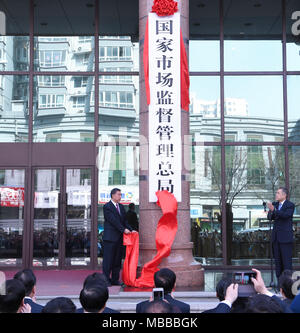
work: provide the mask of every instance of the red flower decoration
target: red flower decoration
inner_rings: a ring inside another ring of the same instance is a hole
[[[176,12],[178,11],[178,3],[173,0],[154,0],[154,3],[152,7],[152,12],[154,12],[159,16],[168,16],[172,15]]]

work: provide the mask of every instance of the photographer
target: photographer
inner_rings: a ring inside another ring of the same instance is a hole
[[[272,294],[266,287],[261,275],[261,271],[254,269],[251,270],[255,272],[256,272],[256,278],[251,278],[252,283],[253,281],[255,291],[259,294],[267,296],[271,298],[273,303],[274,300],[280,307],[283,313],[289,313],[293,312],[289,309],[289,306],[285,303],[278,297],[277,296]],[[253,307],[254,308],[257,304],[259,300],[260,302],[260,308],[266,307],[266,311],[261,311],[264,312],[270,311],[270,309],[267,304],[269,300],[269,299],[265,297],[260,297],[258,298],[256,294],[249,301],[248,305],[246,309],[246,312],[260,312],[258,311],[254,311]],[[275,309],[274,312],[276,312]]]
[[[155,288],[163,288],[164,292],[164,299],[169,303],[175,308],[179,309],[179,312],[184,313],[190,313],[190,305],[181,301],[177,300],[173,297],[172,292],[175,288],[176,284],[176,274],[171,270],[167,268],[163,268],[155,273],[154,278]],[[136,304],[136,313],[144,313],[145,309],[148,305],[149,301],[144,301]],[[149,300],[152,301],[152,299]]]
[[[219,298],[220,302],[217,307],[209,310],[204,311],[201,313],[229,313],[231,310],[233,303],[237,300],[238,296],[238,284],[233,284],[231,279],[226,278],[222,278],[217,285],[216,290],[217,297]]]

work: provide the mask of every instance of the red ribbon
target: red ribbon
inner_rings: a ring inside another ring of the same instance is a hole
[[[158,266],[161,262],[162,258],[168,257],[171,251],[171,247],[175,238],[178,229],[177,216],[177,201],[173,194],[165,190],[163,191],[157,191],[156,193],[158,200],[157,205],[161,207],[163,215],[158,222],[156,233],[156,243],[157,253],[153,259],[145,264],[142,270],[141,275],[137,280],[136,277],[136,272],[138,263],[139,249],[139,236],[137,232],[123,235],[123,244],[126,245],[126,255],[123,267],[122,276],[123,281],[127,286],[140,287],[147,287],[151,288],[154,287],[154,273],[159,270]]]
[[[186,111],[189,111],[189,106],[190,102],[189,97],[189,88],[190,84],[189,75],[187,56],[185,48],[181,28],[180,31],[180,70],[181,92],[181,108]],[[149,34],[148,23],[148,18],[147,20],[145,33],[144,44],[143,58],[144,68],[145,86],[147,99],[147,104],[150,105],[150,97],[149,74],[149,39],[148,32]]]

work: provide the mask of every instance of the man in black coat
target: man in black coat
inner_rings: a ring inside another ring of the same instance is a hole
[[[163,268],[154,274],[154,283],[156,288],[164,288],[164,300],[171,304],[174,312],[185,313],[190,313],[190,305],[181,301],[175,299],[171,294],[172,290],[175,288],[176,278],[176,274],[171,270],[167,268]],[[136,313],[145,313],[150,302],[149,300],[138,303],[136,306]]]
[[[25,269],[20,271],[19,271],[14,275],[14,279],[16,279],[22,282],[25,288],[25,291],[26,295],[24,299],[24,304],[29,304],[31,308],[31,313],[39,313],[43,310],[43,306],[35,302],[36,296],[36,277],[32,270],[30,269]]]
[[[220,303],[214,308],[207,310],[206,310],[201,313],[227,313],[231,312],[232,307],[233,303],[237,300],[238,296],[238,285],[232,283],[232,279],[228,278],[222,278],[218,283],[216,287],[216,295],[220,301]]]
[[[128,234],[133,230],[126,220],[126,214],[125,209],[121,203],[120,205],[121,197],[121,190],[117,188],[111,189],[111,200],[103,206],[104,218],[103,250],[103,272],[109,282],[109,285],[121,285],[119,278],[121,266],[122,255],[123,237],[123,233]]]
[[[129,208],[126,214],[126,217],[129,224],[132,228],[134,230],[138,231],[139,229],[139,227],[137,215],[135,211],[135,205],[134,203],[130,203],[128,207]]]
[[[268,215],[268,219],[274,221],[272,233],[272,244],[276,270],[276,275],[278,280],[283,271],[287,269],[292,270],[292,260],[293,238],[293,217],[295,206],[292,202],[287,199],[288,194],[288,190],[284,187],[280,187],[276,193],[276,202],[271,203],[267,203],[269,210]]]
[[[109,292],[107,288],[108,284],[107,280],[104,274],[99,273],[95,272],[86,277],[84,281],[82,291],[80,295],[81,297],[80,302],[82,302],[85,307],[85,309],[82,307],[76,310],[76,313],[84,313],[89,312],[87,309],[91,310],[93,307],[92,312],[103,313],[119,313],[119,311],[110,308],[105,305],[108,299]],[[103,286],[106,288],[101,287],[96,289],[92,287],[98,285]],[[94,302],[96,298],[96,304]]]

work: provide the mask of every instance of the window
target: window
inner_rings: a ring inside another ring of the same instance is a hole
[[[105,92],[106,101],[105,106],[116,107],[118,107],[118,101],[117,92]]]
[[[39,107],[41,108],[45,108],[60,107],[64,106],[64,95],[55,95],[47,94],[43,95],[43,94],[39,96]]]
[[[84,96],[77,96],[79,97],[74,97],[73,100],[73,108],[81,107],[85,106],[85,101],[86,97]]]
[[[74,88],[86,87],[87,83],[88,77],[84,76],[86,77],[74,77]]]
[[[100,51],[99,54],[100,58],[104,58],[105,56],[105,48],[104,47],[100,47]]]
[[[65,63],[66,51],[56,51],[52,50],[50,51],[40,51],[39,60],[39,62],[40,66],[45,67],[56,67],[65,65]]]
[[[133,106],[132,93],[126,92],[121,92],[119,93],[120,95],[120,105],[121,109],[122,107],[133,108]]]
[[[39,86],[49,87],[53,87],[64,86],[65,84],[65,77],[63,76],[38,76],[38,82]]]
[[[132,55],[131,48],[130,46],[101,46],[99,49],[99,56],[101,60],[130,60],[132,59]]]
[[[79,43],[85,43],[90,42],[92,41],[92,37],[90,36],[79,36],[78,39]]]
[[[104,106],[103,95],[105,94],[101,91],[100,90],[99,97],[99,102],[100,106]]]
[[[132,108],[134,107],[133,102],[133,94],[130,92],[111,92],[107,91],[105,92],[100,92],[100,95],[99,102],[101,106],[109,107],[124,108]],[[103,100],[104,95],[105,96],[105,100]]]

